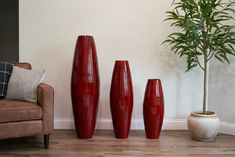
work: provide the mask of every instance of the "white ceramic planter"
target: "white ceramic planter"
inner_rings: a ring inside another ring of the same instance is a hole
[[[215,112],[209,112],[208,110],[207,114],[199,114],[199,112],[192,112],[190,116],[188,118],[188,127],[190,131],[191,129],[192,134],[192,138],[195,140],[202,141],[210,141],[214,140],[217,134],[219,129],[220,121]]]

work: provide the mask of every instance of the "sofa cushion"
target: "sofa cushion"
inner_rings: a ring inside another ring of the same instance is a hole
[[[37,120],[42,118],[42,109],[38,105],[28,102],[17,101],[7,100],[0,100],[0,122],[11,122],[22,121]]]
[[[4,98],[6,94],[8,85],[8,82],[11,75],[13,64],[6,62],[4,62],[0,61],[0,98]]]
[[[7,93],[6,98],[8,99],[19,100],[28,101],[36,103],[37,99],[37,88],[43,79],[45,75],[45,70],[28,70],[14,66],[12,72],[12,74],[9,81]]]
[[[4,139],[20,137],[25,136],[31,136],[38,135],[42,133],[42,121],[40,120],[33,120],[31,121],[14,122],[6,123],[0,123],[0,139]],[[11,149],[14,150],[14,149],[15,148]],[[22,156],[21,154],[20,156]]]

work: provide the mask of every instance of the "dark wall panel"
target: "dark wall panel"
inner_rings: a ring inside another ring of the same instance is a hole
[[[19,4],[18,0],[0,0],[0,60],[3,61],[10,61],[17,62],[19,59]]]

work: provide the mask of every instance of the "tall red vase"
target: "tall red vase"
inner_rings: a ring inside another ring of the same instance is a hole
[[[99,97],[99,74],[97,57],[95,44],[94,40],[92,36],[79,36],[77,40],[74,56],[72,75],[71,82],[71,93],[72,101],[74,116],[76,130],[78,138],[85,139],[92,137],[95,129],[97,114],[98,105]]]
[[[145,129],[146,137],[152,139],[157,139],[159,138],[162,126],[164,113],[164,99],[161,82],[160,79],[149,79],[147,85],[145,93],[144,103],[143,106],[143,112]]]
[[[128,138],[129,133],[130,129],[131,120],[133,104],[133,91],[131,75],[129,66],[128,61],[116,61],[115,64],[113,73],[112,78],[110,94],[110,102],[113,125],[114,131],[116,138],[122,138],[120,139]]]

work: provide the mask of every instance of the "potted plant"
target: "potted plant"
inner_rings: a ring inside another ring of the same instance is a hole
[[[213,57],[223,63],[225,62],[229,63],[228,55],[235,55],[235,51],[234,44],[235,46],[234,17],[235,12],[234,7],[235,1],[229,0],[225,2],[221,0],[174,0],[172,4],[174,8],[172,11],[167,11],[167,16],[166,21],[171,21],[171,26],[176,28],[178,31],[170,34],[163,43],[167,43],[171,46],[171,50],[173,51],[181,57],[185,57],[187,62],[187,72],[198,66],[203,71],[204,81],[202,111],[196,112],[192,112],[188,119],[188,126],[192,133],[192,138],[196,140],[205,141],[211,141],[216,137],[219,127],[219,120],[215,112],[207,111],[207,88],[208,66],[209,62]]]

